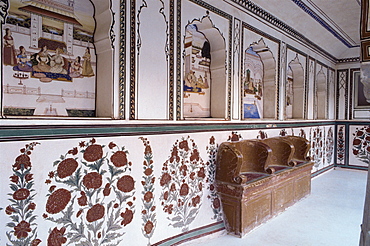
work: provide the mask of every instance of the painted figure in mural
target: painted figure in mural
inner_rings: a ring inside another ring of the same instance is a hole
[[[17,65],[16,54],[14,46],[14,40],[12,36],[11,30],[8,28],[6,28],[5,31],[5,36],[3,37],[4,41],[3,60],[4,65],[9,65],[13,66]]]
[[[82,69],[81,61],[81,57],[79,56],[77,56],[75,60],[71,63],[70,70],[70,77],[75,78],[81,77]]]
[[[63,74],[67,74],[67,70],[65,69],[64,68],[65,62],[64,64],[64,59],[61,55],[62,52],[63,54],[63,50],[57,47],[55,55],[51,56],[50,61],[50,72],[53,73]]]
[[[50,56],[47,49],[47,46],[43,46],[39,52],[37,53],[35,57],[36,65],[33,65],[33,70],[39,72],[50,72]]]
[[[87,47],[83,56],[84,62],[83,60],[82,71],[82,75],[86,77],[89,77],[94,76],[94,72],[91,65],[91,58],[90,49],[91,48]]]
[[[28,58],[26,52],[26,48],[25,50],[24,46],[20,46],[19,48],[19,52],[16,57],[17,61],[17,65],[13,67],[14,72],[15,71],[19,71],[30,72],[32,71],[32,64]]]

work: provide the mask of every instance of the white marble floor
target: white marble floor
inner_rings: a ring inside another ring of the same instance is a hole
[[[335,168],[312,179],[312,190],[310,195],[289,208],[281,214],[255,229],[241,239],[233,236],[228,235],[224,232],[217,233],[186,243],[186,245],[219,246],[232,246],[236,245],[255,246],[355,246],[359,244],[360,228],[362,221],[363,210],[365,195],[367,172],[361,171]]]

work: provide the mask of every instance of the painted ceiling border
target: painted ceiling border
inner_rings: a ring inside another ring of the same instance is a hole
[[[349,42],[339,33],[335,30],[324,20],[317,14],[308,6],[301,0],[292,0],[295,4],[301,8],[302,10],[308,14],[321,25],[327,30],[331,33],[339,40],[345,45],[349,48],[360,47],[360,45],[353,45]]]

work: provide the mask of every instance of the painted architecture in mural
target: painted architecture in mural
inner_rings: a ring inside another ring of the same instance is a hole
[[[3,30],[3,71],[4,115],[11,115],[20,116],[24,115],[47,116],[95,116],[95,69],[96,65],[95,52],[93,44],[93,35],[95,24],[93,17],[93,7],[90,1],[86,0],[75,1],[71,0],[11,0],[9,11]]]
[[[190,24],[186,27],[185,46],[185,65],[184,88],[184,117],[210,117],[211,112],[210,109],[210,82],[211,78],[210,67],[211,60],[210,49],[210,43],[202,33],[197,31],[197,24]]]

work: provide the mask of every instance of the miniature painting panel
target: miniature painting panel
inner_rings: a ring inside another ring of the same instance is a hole
[[[77,1],[71,0],[57,0],[49,1],[35,0],[29,1],[11,0],[7,18],[3,27],[3,86],[4,100],[3,109],[4,115],[11,116],[70,116],[74,117],[95,116],[95,77],[96,59],[93,41],[93,35],[95,24],[93,17],[93,7],[90,1],[86,0]]]

